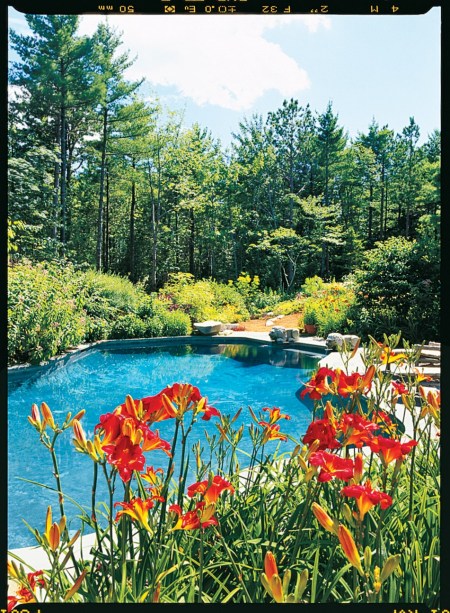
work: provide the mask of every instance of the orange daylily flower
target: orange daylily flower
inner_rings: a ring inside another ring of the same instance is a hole
[[[280,426],[277,424],[273,424],[262,421],[258,424],[264,427],[262,443],[263,444],[267,443],[270,440],[274,440],[278,439],[283,441],[287,441],[287,436],[279,432]]]
[[[100,431],[103,435],[102,446],[105,446],[115,442],[122,434],[122,425],[124,418],[123,416],[114,412],[101,415],[100,418],[100,423],[95,426],[94,432]]]
[[[418,383],[422,382],[423,381],[431,381],[432,377],[428,375],[425,375],[423,371],[421,371],[417,368],[414,368],[413,370],[416,375],[416,379]]]
[[[407,354],[399,352],[395,352],[388,347],[384,347],[384,348],[380,356],[381,363],[384,365],[407,360]]]
[[[336,378],[335,385],[337,389],[337,393],[341,396],[345,398],[352,394],[359,393],[363,394],[369,392],[375,372],[375,366],[371,365],[363,375],[357,372],[347,375],[340,369],[336,367]]]
[[[129,437],[126,436],[122,436],[116,445],[107,445],[102,447],[107,457],[108,462],[116,467],[122,480],[126,483],[131,479],[134,470],[141,471],[145,464],[145,459],[142,453],[141,447],[137,444],[133,444]]]
[[[373,432],[380,429],[378,425],[362,417],[358,414],[343,414],[339,427],[344,436],[343,445],[354,445],[359,448],[368,443],[368,442],[373,436]]]
[[[122,506],[124,510],[118,511],[115,519],[116,523],[125,513],[142,525],[151,533],[153,533],[153,529],[149,526],[149,511],[154,505],[153,501],[150,499],[143,500],[137,497],[128,502],[117,502],[114,506]]]
[[[320,450],[329,449],[333,449],[341,447],[341,445],[336,439],[336,429],[327,417],[326,419],[318,419],[310,423],[302,440],[303,444],[312,445],[317,441],[316,448]]]
[[[286,414],[282,414],[279,407],[274,407],[272,408],[266,407],[261,410],[270,412],[269,413],[269,422],[270,424],[274,424],[281,419],[284,419],[288,420],[292,419]]]
[[[34,592],[37,585],[38,586],[45,589],[46,583],[43,577],[44,572],[41,570],[35,572],[27,574],[27,579],[28,585],[21,583],[19,588],[14,596],[12,595],[8,596],[8,602],[7,609],[8,613],[14,610],[18,604],[36,603],[36,596]]]
[[[177,514],[178,518],[176,524],[171,530],[190,530],[202,528],[203,529],[211,525],[218,525],[218,521],[213,515],[215,504],[207,505],[206,510],[204,510],[205,506],[204,503],[199,502],[196,506],[195,510],[190,511],[183,515],[181,507],[178,505],[174,504],[169,507],[169,511]]]
[[[307,393],[312,400],[320,400],[323,395],[326,395],[332,392],[328,379],[329,377],[333,382],[336,376],[334,371],[326,367],[320,367],[317,372],[305,385],[305,387],[299,396],[303,399]]]
[[[309,458],[309,461],[312,466],[321,467],[321,471],[318,477],[318,482],[325,482],[335,478],[347,481],[353,477],[354,464],[352,459],[341,458],[340,456],[323,451],[318,451],[311,454]]]

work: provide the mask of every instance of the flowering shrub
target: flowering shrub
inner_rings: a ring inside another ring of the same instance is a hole
[[[304,300],[304,323],[317,325],[319,335],[325,337],[330,333],[335,332],[339,332],[343,333],[351,331],[348,319],[349,313],[355,299],[354,292],[349,287],[339,283],[328,283],[322,285],[320,289]]]
[[[342,353],[344,368],[320,368],[303,386],[302,396],[314,402],[311,424],[297,439],[282,430],[289,417],[278,407],[263,407],[258,413],[249,407],[251,452],[240,450],[245,425],[235,425],[242,409],[232,416],[221,414],[194,385],[176,383],[151,396],[135,400],[130,396],[110,412],[100,415],[92,437],[88,439],[82,425],[84,410],[58,424],[46,403],[33,404],[29,420],[53,459],[59,507],[57,520],[51,507],[34,535],[48,557],[48,564],[30,573],[18,557],[11,554],[7,572],[14,584],[7,608],[28,602],[257,603],[416,602],[439,608],[439,454],[440,392],[423,386],[424,376],[413,367],[415,355],[407,346],[398,350],[399,336],[371,342],[364,350],[365,372],[349,372],[351,353]],[[68,533],[63,492],[54,443],[66,430],[72,431],[75,450],[89,457],[93,464],[92,506],[81,515],[83,526],[73,536]],[[78,558],[73,547],[86,528],[96,535],[90,558]],[[194,436],[199,420],[215,422],[217,433]],[[102,474],[107,485],[110,500],[97,502],[97,483]],[[400,406],[412,422],[412,431],[405,434],[396,415]],[[162,421],[174,424],[170,440],[161,439],[157,426]],[[153,467],[160,452],[166,459],[164,467]],[[295,447],[290,451],[278,451],[290,441]]]

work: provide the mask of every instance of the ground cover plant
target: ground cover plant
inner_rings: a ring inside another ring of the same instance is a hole
[[[378,342],[373,338],[364,348],[364,373],[348,371],[351,353],[343,350],[344,369],[319,368],[303,388],[302,395],[313,401],[312,420],[307,430],[296,439],[283,434],[283,422],[290,418],[276,407],[249,407],[249,427],[234,427],[236,416],[222,414],[190,383],[177,383],[150,397],[118,399],[119,405],[100,417],[90,438],[82,427],[84,411],[68,415],[62,424],[44,401],[33,405],[28,420],[53,458],[57,504],[31,528],[49,560],[42,568],[31,568],[14,554],[9,557],[8,574],[15,586],[10,592],[8,609],[30,602],[237,603],[420,603],[439,608],[439,460],[440,390],[426,387],[426,378],[413,366],[418,353],[396,335]],[[63,480],[54,447],[59,436],[73,436],[74,452],[85,454],[92,459],[93,483],[91,508],[79,508],[83,528],[69,535],[70,520],[65,513]],[[76,546],[86,532],[95,532],[96,540],[89,555],[77,556]],[[165,419],[173,422],[172,440],[162,440],[156,426]],[[202,420],[215,420],[217,434],[199,436]],[[106,479],[110,499],[97,501],[98,480]],[[239,447],[243,436],[251,437],[252,450],[245,454]],[[408,432],[402,427],[406,417],[412,422]],[[290,450],[282,451],[290,438]]]

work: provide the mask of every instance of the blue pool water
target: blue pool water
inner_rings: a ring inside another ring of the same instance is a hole
[[[58,517],[58,500],[56,492],[19,480],[23,478],[55,488],[50,452],[39,442],[39,435],[27,420],[32,404],[46,401],[58,423],[62,424],[68,411],[75,415],[81,408],[87,411],[81,422],[87,435],[91,439],[100,415],[111,411],[125,400],[126,393],[138,398],[155,394],[168,385],[178,382],[188,382],[196,386],[221,413],[232,415],[242,406],[242,412],[235,426],[252,423],[247,407],[251,406],[256,413],[264,407],[278,406],[291,417],[291,421],[281,420],[280,430],[298,439],[303,435],[310,421],[310,405],[300,401],[298,392],[316,367],[321,356],[269,346],[239,345],[232,344],[90,350],[80,354],[64,365],[22,382],[11,380],[8,393],[8,548],[35,545],[36,541],[23,520],[43,533],[47,506],[51,504]],[[73,449],[71,428],[58,438],[57,451],[62,488],[66,495],[72,497],[89,512],[93,470],[92,460]],[[214,416],[209,422],[199,419],[191,433],[189,450],[198,438],[207,446],[204,433],[217,433]],[[80,524],[76,516],[81,512],[66,498],[66,511],[70,530],[77,530]],[[166,466],[168,456],[158,450],[147,454],[147,465]],[[174,424],[172,419],[157,424],[161,437],[171,442]],[[99,478],[97,501],[106,500],[106,488]],[[245,436],[238,447],[250,450],[249,437]],[[281,445],[282,450],[290,450],[295,444],[289,440]],[[239,461],[243,468],[246,462],[246,454],[240,454]],[[277,441],[267,443],[268,450],[276,448]]]

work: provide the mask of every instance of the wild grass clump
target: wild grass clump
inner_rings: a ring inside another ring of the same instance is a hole
[[[293,437],[283,433],[283,425],[290,417],[277,407],[244,408],[232,416],[219,413],[194,385],[176,383],[155,395],[136,400],[129,396],[100,418],[90,438],[81,426],[84,410],[57,423],[47,404],[33,404],[29,421],[52,457],[59,501],[57,511],[49,506],[46,518],[38,518],[33,533],[49,559],[43,568],[31,569],[16,556],[10,555],[8,574],[20,587],[9,596],[9,608],[26,602],[213,603],[422,603],[431,608],[439,608],[439,461],[440,391],[423,385],[426,378],[413,367],[417,354],[406,343],[399,349],[400,335],[373,340],[363,350],[364,372],[349,372],[350,353],[342,351],[344,369],[319,367],[300,393],[315,402],[308,430]],[[75,451],[91,458],[93,477],[91,508],[80,508],[82,529],[72,536],[67,531],[62,479],[55,450],[57,438],[72,434]],[[95,543],[88,558],[76,557],[74,545],[87,532],[95,532]],[[167,419],[173,425],[170,440],[162,440],[156,426]],[[216,434],[202,433],[201,420],[215,420]],[[97,500],[98,481],[105,480],[109,499]],[[248,425],[236,426],[241,411],[248,410]],[[405,433],[402,421],[407,415],[412,429]],[[244,452],[243,437],[251,442]]]

